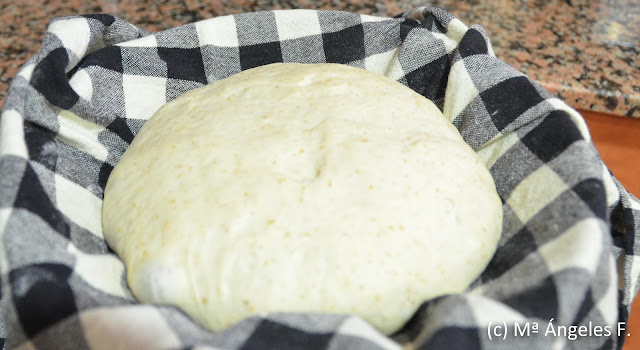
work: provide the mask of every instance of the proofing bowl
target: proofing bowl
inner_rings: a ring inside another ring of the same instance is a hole
[[[619,348],[624,340],[624,327],[637,286],[640,249],[635,244],[640,228],[640,203],[613,178],[595,150],[582,117],[563,102],[494,56],[488,37],[481,27],[468,27],[441,8],[418,8],[389,19],[335,11],[292,10],[246,13],[209,19],[153,34],[109,15],[91,15],[60,18],[51,21],[40,51],[24,65],[12,83],[1,115],[0,154],[0,255],[2,287],[0,328],[9,348],[108,348],[213,348],[217,349],[290,348],[336,349],[341,348],[392,349],[403,347],[484,349]],[[462,294],[443,296],[424,303],[402,329],[388,338],[357,317],[346,315],[277,313],[253,316],[219,333],[205,331],[174,306],[138,304],[126,286],[124,263],[108,248],[102,236],[101,213],[103,193],[108,176],[143,124],[160,106],[190,90],[250,68],[274,62],[343,63],[389,76],[434,101],[489,168],[503,202],[504,223],[500,246],[485,272]]]

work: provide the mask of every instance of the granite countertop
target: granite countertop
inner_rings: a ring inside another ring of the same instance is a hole
[[[432,0],[410,1],[371,0],[144,0],[133,2],[114,0],[81,1],[39,0],[0,1],[0,86],[0,105],[4,102],[9,84],[22,64],[38,50],[48,23],[52,18],[76,14],[109,13],[138,26],[155,32],[207,18],[235,13],[271,9],[305,8],[312,9],[333,9],[389,17],[419,6],[435,5],[450,11],[468,25],[478,24],[484,27],[490,37],[497,56],[538,82],[577,109],[640,118],[640,3],[636,0],[483,0]]]

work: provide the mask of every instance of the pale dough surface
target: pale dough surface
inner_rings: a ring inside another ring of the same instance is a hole
[[[387,334],[399,329],[425,300],[444,294],[462,292],[484,269],[494,253],[501,233],[502,215],[501,203],[487,168],[433,103],[402,85],[380,75],[344,65],[276,64],[255,68],[189,92],[162,107],[142,128],[109,177],[104,199],[103,224],[106,241],[125,262],[130,289],[140,301],[177,305],[204,326],[218,331],[252,314],[267,312],[312,312],[356,314]]]

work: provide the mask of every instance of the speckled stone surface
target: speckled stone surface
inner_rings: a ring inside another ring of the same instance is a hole
[[[132,2],[115,0],[81,1],[77,0],[24,0],[0,1],[0,104],[4,102],[9,84],[22,64],[38,50],[48,23],[52,18],[74,14],[109,13],[138,26],[154,32],[214,16],[259,10],[300,8],[317,9],[334,9],[389,17],[417,7],[433,5],[442,7],[456,15],[467,25],[478,24],[484,27],[491,39],[496,55],[538,82],[576,108],[640,118],[640,2],[636,0],[483,0],[436,0],[408,1],[374,0],[146,0]]]

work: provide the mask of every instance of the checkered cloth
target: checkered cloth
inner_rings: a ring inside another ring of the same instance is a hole
[[[582,116],[522,74],[496,58],[483,28],[466,26],[441,8],[419,8],[394,18],[381,18],[335,11],[292,10],[249,13],[213,18],[153,34],[109,15],[91,15],[60,18],[51,22],[40,51],[23,66],[11,85],[0,119],[0,261],[2,282],[0,332],[8,348],[35,349],[153,349],[157,348],[188,349],[396,349],[404,345],[434,349],[494,349],[621,348],[626,332],[623,328],[639,283],[640,203],[612,177],[594,148]],[[440,297],[423,304],[403,329],[387,338],[357,317],[340,315],[274,314],[254,316],[216,334],[202,329],[175,307],[137,303],[126,286],[124,265],[103,241],[101,222],[102,196],[109,173],[146,120],[162,105],[189,90],[255,66],[278,62],[339,62],[387,75],[434,101],[488,166],[504,204],[504,230],[498,251],[487,268],[465,293]]]

